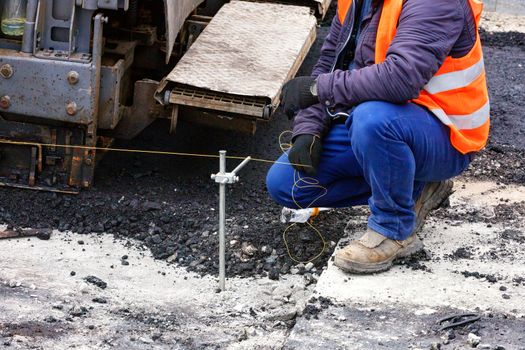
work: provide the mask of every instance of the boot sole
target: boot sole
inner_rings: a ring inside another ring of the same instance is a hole
[[[417,237],[411,244],[406,247],[402,248],[398,253],[389,259],[385,261],[373,264],[369,263],[365,264],[353,261],[347,260],[336,255],[334,259],[334,265],[346,272],[357,274],[371,274],[386,271],[390,269],[395,261],[400,259],[405,258],[417,253],[423,249],[423,244],[421,240]]]
[[[440,184],[436,189],[424,202],[417,217],[416,227],[414,231],[416,233],[420,231],[425,224],[426,218],[431,211],[436,209],[440,207],[450,196],[453,192],[453,181],[447,180],[440,183]]]

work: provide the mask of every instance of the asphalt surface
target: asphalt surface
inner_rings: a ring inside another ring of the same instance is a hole
[[[15,227],[42,227],[82,233],[111,233],[124,238],[133,238],[150,248],[156,258],[169,259],[203,274],[217,273],[218,229],[217,219],[218,189],[209,176],[218,171],[218,160],[133,154],[106,154],[98,166],[94,187],[76,196],[68,196],[0,188],[0,221]],[[463,178],[489,180],[505,183],[525,184],[525,121],[523,117],[525,82],[525,49],[523,32],[490,33],[482,32],[485,43],[485,59],[493,112],[490,144],[479,154]],[[241,183],[228,187],[227,196],[228,230],[228,275],[247,276],[271,274],[273,278],[288,273],[293,264],[284,247],[282,236],[284,226],[278,221],[281,208],[269,199],[265,186],[265,176],[269,164],[251,162],[241,173]],[[276,159],[280,154],[277,135],[290,128],[290,121],[277,114],[267,125],[260,125],[255,136],[244,135],[203,128],[190,123],[181,123],[175,136],[168,134],[169,125],[163,121],[158,121],[131,142],[119,142],[116,147],[213,154],[224,148],[231,155]],[[318,270],[324,266],[337,241],[342,237],[347,218],[351,217],[352,209],[333,212],[316,221],[316,225],[330,245],[321,258],[314,262]],[[316,255],[321,245],[314,232],[298,229],[289,236],[292,253],[306,261]],[[317,57],[321,43],[328,30],[329,17],[319,29],[317,41],[298,74],[308,74]],[[227,168],[231,168],[238,162],[229,160]]]

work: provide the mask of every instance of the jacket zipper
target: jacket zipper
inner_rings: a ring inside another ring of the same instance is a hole
[[[345,49],[349,42],[351,38],[356,36],[357,34],[357,27],[355,21],[356,19],[356,1],[361,1],[363,0],[358,0],[354,1],[353,0],[351,7],[352,11],[349,11],[346,18],[345,19],[341,25],[343,27],[347,20],[348,20],[348,16],[352,15],[352,29],[344,44],[341,48],[337,53],[336,55],[330,72],[332,73],[334,71],[340,56],[341,52]]]
[[[344,44],[341,48],[337,53],[331,68],[330,73],[333,73],[337,64],[339,57],[341,53],[346,47],[353,36],[356,35],[356,24],[355,22],[356,18],[355,14],[356,10],[356,3],[357,2],[353,1],[351,7],[352,11],[350,11],[345,19],[341,25],[342,29],[347,20],[348,20],[348,16],[352,15],[352,29]],[[349,113],[341,112],[332,113],[328,107],[325,107],[326,112],[333,118],[331,119],[336,119],[339,117],[349,117]]]

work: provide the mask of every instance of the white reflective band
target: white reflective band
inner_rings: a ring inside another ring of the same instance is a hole
[[[490,117],[490,103],[488,102],[482,107],[476,111],[471,114],[465,115],[448,115],[441,109],[432,109],[431,112],[439,118],[444,124],[449,125],[453,125],[457,128],[461,130],[466,130],[475,129],[483,125]]]
[[[466,69],[443,74],[441,75],[435,76],[424,86],[424,90],[432,94],[436,94],[442,92],[456,89],[468,86],[469,85],[482,74],[484,67],[484,63],[483,59],[482,59],[472,66]]]

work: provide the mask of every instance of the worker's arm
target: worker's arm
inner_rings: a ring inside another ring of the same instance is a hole
[[[332,73],[320,74],[317,80],[317,89],[320,101],[329,106],[353,106],[365,101],[374,100],[380,100],[398,103],[403,103],[419,96],[420,91],[438,70],[456,42],[462,31],[464,24],[464,12],[458,0],[420,0],[405,2],[399,21],[397,32],[387,52],[386,60],[382,63],[350,71],[337,70]]]
[[[330,124],[330,116],[326,112],[326,107],[325,107],[319,103],[311,106],[298,112],[294,119],[293,128],[293,138],[299,135],[304,134],[308,134],[318,136],[320,139],[329,130]]]
[[[312,71],[312,76],[316,77],[321,74],[330,72],[334,63],[336,51],[337,41],[340,34],[341,28],[341,24],[337,15],[335,15],[332,21],[329,32],[322,46],[319,59],[318,60]]]
[[[320,104],[315,104],[307,108],[300,110],[295,117],[294,121],[293,132],[294,138],[301,134],[305,134],[314,135],[320,138],[329,128],[330,122],[330,118],[325,111],[325,108]],[[334,63],[337,43],[341,28],[341,24],[337,15],[335,15],[332,21],[329,33],[326,38],[321,49],[320,56],[312,71],[311,77],[316,77],[321,74],[330,72]]]

